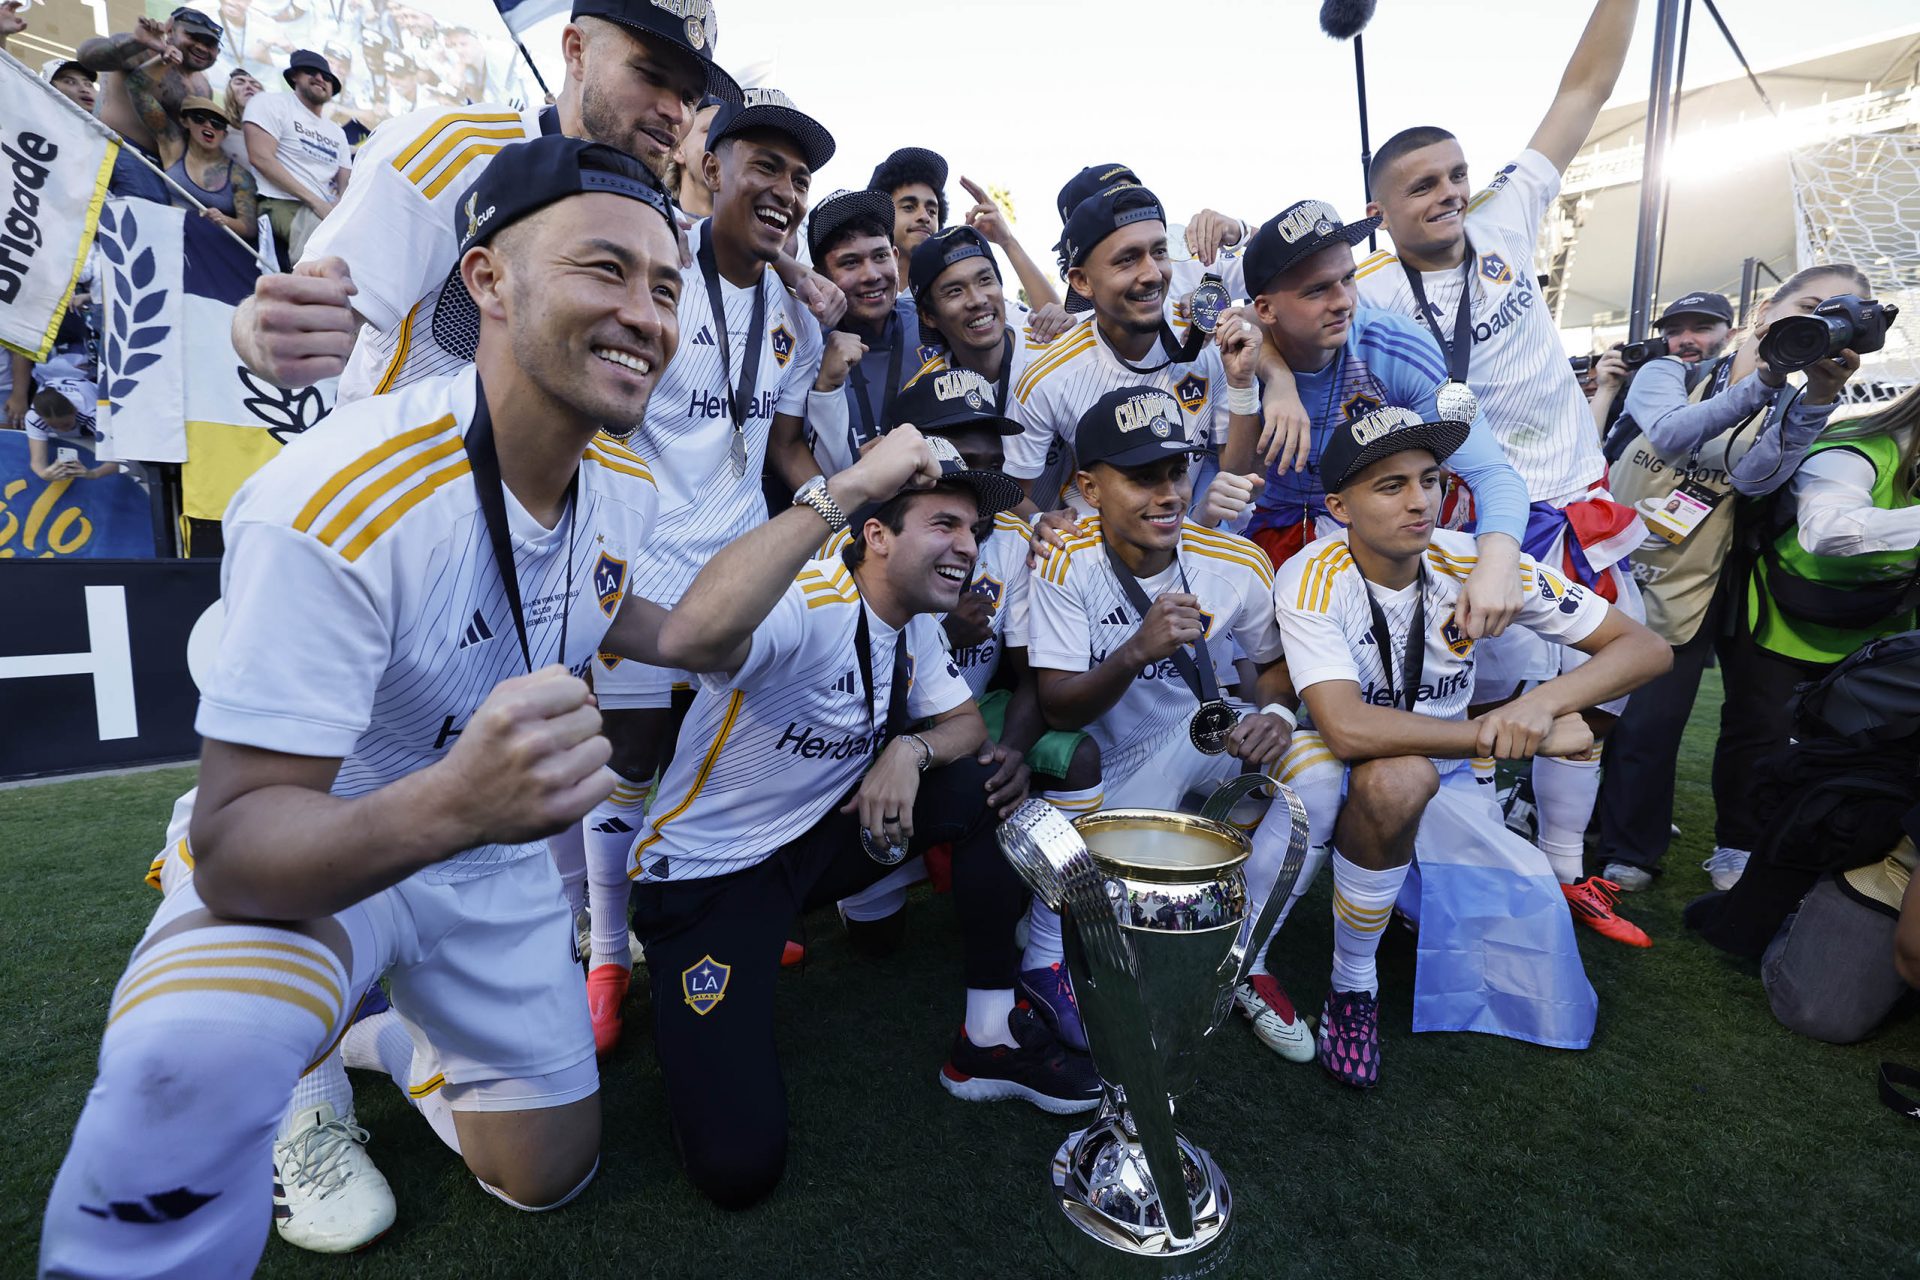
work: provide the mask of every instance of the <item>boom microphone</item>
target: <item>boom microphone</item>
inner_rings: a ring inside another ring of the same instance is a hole
[[[1319,22],[1324,32],[1333,39],[1342,40],[1353,38],[1361,32],[1374,15],[1377,0],[1325,0],[1321,8]]]

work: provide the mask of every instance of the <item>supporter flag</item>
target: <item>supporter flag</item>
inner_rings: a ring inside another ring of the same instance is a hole
[[[136,481],[124,474],[87,479],[41,480],[30,467],[30,441],[24,431],[0,429],[0,558],[152,557],[154,544],[148,495]],[[96,460],[85,448],[79,448],[79,460],[90,467]]]
[[[505,23],[517,39],[522,38],[531,27],[552,16],[570,13],[570,0],[495,0],[495,5]]]
[[[40,362],[47,358],[91,245],[118,147],[108,132],[13,57],[0,51],[0,190],[0,343]]]
[[[139,199],[109,199],[99,218],[97,291],[104,304],[100,348],[101,454],[108,458],[154,462],[186,461],[183,376],[187,343],[183,324],[183,209]],[[214,340],[224,345],[224,333]]]

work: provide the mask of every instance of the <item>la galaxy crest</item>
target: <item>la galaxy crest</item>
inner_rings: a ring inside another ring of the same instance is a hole
[[[1215,619],[1214,615],[1202,609],[1199,614],[1202,625],[1202,639],[1211,638]]]
[[[792,357],[794,349],[794,336],[783,320],[773,330],[770,336],[771,346],[777,362],[780,368],[786,368]]]
[[[1474,642],[1459,625],[1456,612],[1450,612],[1441,629],[1443,641],[1450,652],[1456,657],[1464,659],[1471,654]]]
[[[603,612],[611,618],[616,612],[623,596],[627,573],[627,563],[603,550],[595,564],[592,575],[593,588]]]
[[[973,584],[971,589],[984,597],[997,609],[1002,601],[1004,590],[1003,584],[983,571]]]
[[[1174,388],[1175,397],[1187,413],[1198,413],[1207,402],[1209,389],[1208,380],[1205,376],[1197,374],[1188,374]]]
[[[682,972],[683,996],[686,1004],[702,1017],[710,1013],[725,997],[732,967],[718,962],[709,954]]]
[[[1481,275],[1490,282],[1504,285],[1513,283],[1513,272],[1500,254],[1490,252],[1479,255],[1479,270]]]
[[[1382,408],[1384,403],[1378,398],[1365,392],[1356,392],[1343,403],[1342,411],[1348,422],[1355,421]]]

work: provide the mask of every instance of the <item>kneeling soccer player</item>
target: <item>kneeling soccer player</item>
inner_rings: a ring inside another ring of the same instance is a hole
[[[115,990],[92,1090],[46,1208],[39,1267],[53,1277],[224,1276],[250,1273],[269,1229],[272,1139],[296,1078],[343,1034],[356,997],[384,975],[413,1044],[392,1072],[488,1191],[517,1208],[554,1209],[576,1196],[598,1168],[598,1073],[568,911],[542,837],[575,821],[609,791],[599,717],[577,672],[602,648],[642,661],[697,669],[728,665],[824,534],[818,510],[789,511],[719,553],[672,612],[618,590],[618,570],[644,543],[655,505],[643,465],[608,452],[597,431],[634,425],[677,343],[678,251],[670,204],[647,169],[608,147],[552,136],[503,148],[459,207],[459,287],[473,308],[471,369],[342,408],[324,430],[302,436],[248,481],[226,513],[225,627],[196,722],[205,742],[191,829],[194,874],[168,894]],[[902,430],[834,480],[833,501],[868,502],[932,471],[925,441]]]
[[[1475,558],[1471,536],[1437,528],[1442,463],[1467,438],[1467,423],[1422,421],[1411,410],[1388,408],[1335,427],[1319,462],[1328,511],[1347,528],[1310,544],[1280,569],[1275,590],[1289,668],[1324,750],[1303,725],[1294,750],[1324,757],[1293,783],[1307,806],[1318,844],[1332,827],[1335,943],[1332,980],[1320,1027],[1318,1058],[1335,1079],[1362,1088],[1377,1082],[1380,1058],[1375,952],[1417,848],[1423,855],[1423,878],[1446,874],[1424,863],[1430,846],[1436,864],[1466,865],[1462,846],[1507,839],[1497,808],[1478,792],[1469,758],[1571,754],[1588,748],[1593,737],[1580,712],[1646,683],[1670,665],[1670,651],[1655,635],[1593,593],[1522,556],[1522,606],[1514,624],[1589,655],[1590,660],[1471,721],[1463,714],[1473,685],[1472,645],[1454,617]],[[1543,859],[1518,840],[1539,874],[1502,877],[1503,901],[1479,944],[1490,1001],[1498,1001],[1506,950],[1497,917],[1526,915],[1538,931],[1516,948],[1530,988],[1567,995],[1541,1001],[1540,1026],[1514,1029],[1469,1017],[1443,1029],[1496,1030],[1577,1048],[1592,1031],[1592,993],[1580,968],[1567,908]],[[1459,932],[1457,913],[1444,920],[1422,917],[1423,968],[1432,933]]]

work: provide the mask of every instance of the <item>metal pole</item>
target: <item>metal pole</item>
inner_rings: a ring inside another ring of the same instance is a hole
[[[1736,318],[1738,327],[1745,327],[1756,295],[1758,282],[1757,257],[1748,257],[1743,260],[1741,272],[1740,294]]]
[[[1361,34],[1356,33],[1353,39],[1357,92],[1364,202],[1371,204],[1370,170],[1372,155],[1370,144],[1363,45]],[[1369,231],[1368,240],[1369,252],[1377,250],[1376,233]]]
[[[516,37],[514,41],[528,68],[532,73],[543,95],[551,96],[551,92],[533,59],[523,43]]]
[[[1665,187],[1666,129],[1672,89],[1678,22],[1682,0],[1659,0],[1648,108],[1630,308],[1628,341],[1640,341],[1646,336],[1655,271],[1661,195]]]
[[[1684,91],[1685,75],[1693,0],[1685,0],[1679,36],[1671,104],[1667,121],[1665,149],[1669,153],[1677,136]],[[1664,266],[1664,254],[1671,198],[1671,182],[1662,181],[1660,192],[1660,208],[1656,255],[1651,294],[1655,302],[1660,298]]]

